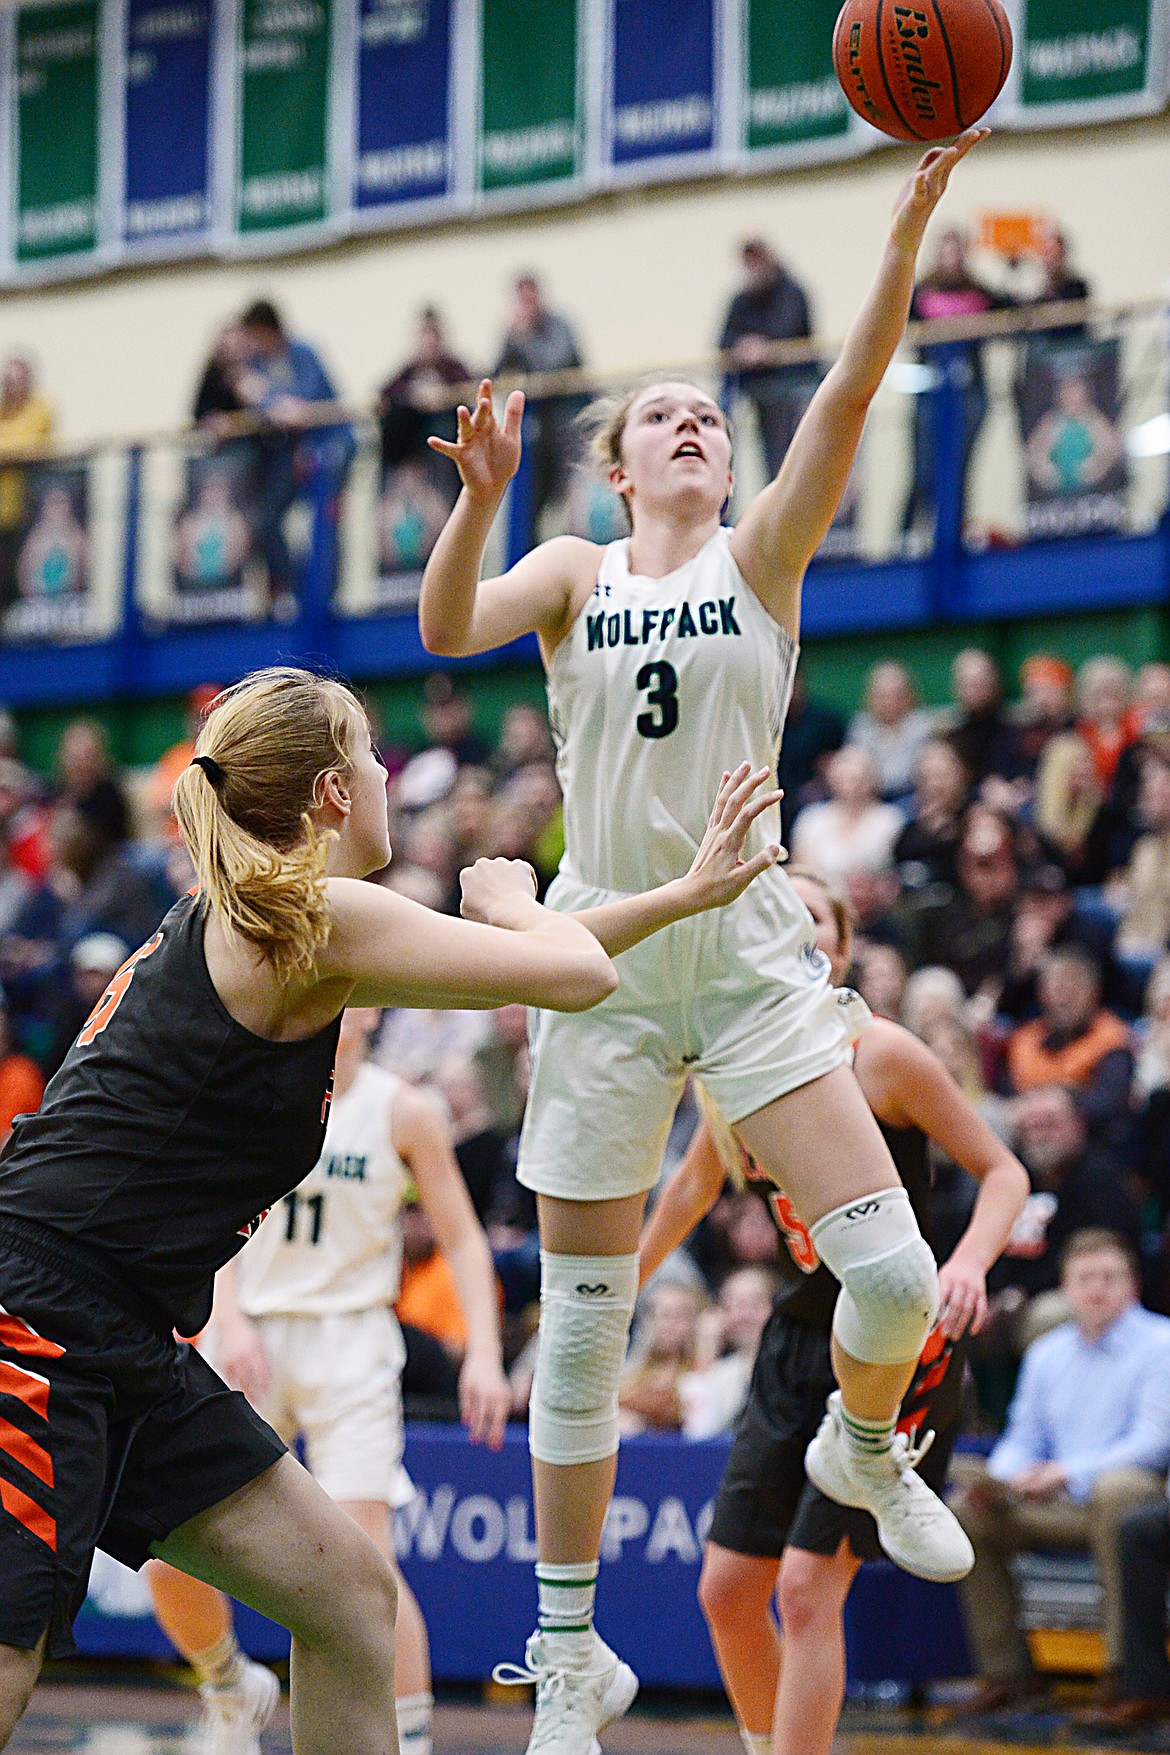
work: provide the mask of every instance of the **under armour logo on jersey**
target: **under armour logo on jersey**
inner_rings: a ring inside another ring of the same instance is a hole
[[[326,1124],[333,1097],[335,1073],[331,1070],[323,1098],[320,1120],[322,1125]]]
[[[271,1209],[266,1208],[238,1229],[237,1234],[246,1241],[252,1237],[267,1217]]]
[[[579,1283],[575,1289],[578,1294],[587,1297],[595,1297],[609,1294],[611,1290],[610,1286],[606,1283],[591,1284],[587,1283]]]

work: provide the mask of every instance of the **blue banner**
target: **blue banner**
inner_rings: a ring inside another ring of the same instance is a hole
[[[361,0],[358,24],[357,133],[354,204],[358,210],[440,199],[449,193],[451,180],[450,111],[451,23],[452,0]]]
[[[712,153],[717,141],[716,93],[716,0],[613,0],[612,76],[610,138],[610,161],[616,166],[673,159],[688,160]]]
[[[211,0],[128,0],[126,18],[125,171],[124,240],[130,248],[162,241],[186,244],[204,236],[211,228],[211,94],[212,38]]]

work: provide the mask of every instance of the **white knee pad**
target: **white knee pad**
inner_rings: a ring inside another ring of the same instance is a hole
[[[638,1256],[565,1256],[541,1251],[541,1310],[537,1360],[529,1411],[529,1445],[533,1458],[562,1465],[599,1461],[616,1453],[618,1446],[618,1388],[637,1289]]]
[[[937,1269],[931,1251],[921,1235],[905,1188],[897,1187],[878,1192],[831,1211],[810,1228],[820,1258],[842,1284],[834,1313],[833,1332],[846,1353],[859,1361],[877,1364],[905,1363],[917,1358],[934,1322],[938,1301]]]

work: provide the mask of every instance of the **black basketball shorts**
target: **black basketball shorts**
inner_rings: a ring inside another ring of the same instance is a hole
[[[794,1319],[775,1309],[764,1330],[745,1409],[732,1446],[717,1499],[709,1540],[734,1552],[778,1560],[788,1545],[817,1554],[834,1555],[845,1536],[858,1560],[876,1560],[883,1556],[871,1514],[837,1504],[820,1493],[805,1476],[804,1454],[823,1417],[827,1398],[834,1388],[829,1331]],[[951,1346],[934,1332],[902,1406],[902,1429],[911,1422],[920,1435],[933,1428],[937,1434],[918,1472],[937,1493],[942,1489],[957,1428],[959,1369]]]
[[[93,1553],[97,1546],[136,1570],[171,1531],[257,1477],[283,1455],[286,1447],[240,1395],[231,1391],[191,1346],[179,1343],[118,1294],[117,1280],[97,1276],[64,1240],[38,1228],[0,1219],[0,1643],[32,1650],[48,1628],[50,1657],[73,1651],[72,1622],[85,1596]]]

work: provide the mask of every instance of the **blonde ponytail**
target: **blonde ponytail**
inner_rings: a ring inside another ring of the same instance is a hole
[[[355,697],[340,683],[291,667],[274,667],[253,674],[218,697],[199,735],[195,759],[175,785],[173,804],[180,831],[195,864],[204,903],[225,926],[256,947],[282,981],[310,972],[329,931],[330,917],[326,885],[326,863],[333,832],[319,833],[311,816],[327,773],[350,774],[362,711]]]

